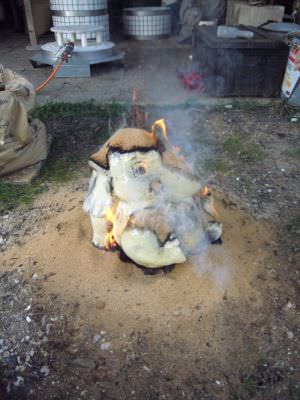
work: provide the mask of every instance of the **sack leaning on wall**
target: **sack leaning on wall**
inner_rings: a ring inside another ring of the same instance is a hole
[[[35,92],[32,84],[23,77],[11,71],[0,66],[0,177],[8,174],[33,165],[47,158],[47,154],[48,150],[46,130],[44,124],[39,120],[35,119],[30,121],[27,113],[34,107],[35,101]]]

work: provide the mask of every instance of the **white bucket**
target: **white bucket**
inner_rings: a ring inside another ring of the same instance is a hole
[[[297,33],[291,33],[286,36],[286,41],[290,48],[286,69],[282,85],[281,92],[282,97],[288,100],[291,105],[300,106],[300,85],[299,87],[300,79],[300,71],[296,70],[295,65],[295,61],[300,55],[300,36],[299,32]]]

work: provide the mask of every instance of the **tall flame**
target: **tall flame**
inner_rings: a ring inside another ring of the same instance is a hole
[[[156,134],[155,133],[156,128],[160,128],[164,138],[166,142],[170,145],[172,150],[178,157],[181,161],[186,161],[186,158],[181,154],[181,148],[178,146],[172,145],[168,136],[168,132],[165,120],[164,119],[160,119],[156,121],[155,121],[151,128],[151,130],[152,134]]]
[[[164,119],[160,119],[160,120],[155,121],[151,129],[154,134],[155,130],[157,127],[160,128],[166,141],[169,143],[170,143],[168,136],[166,124]]]
[[[214,217],[217,222],[220,222],[220,219],[217,211],[214,204],[214,200],[212,196],[212,194],[210,190],[207,186],[204,186],[199,192],[199,196],[202,198],[207,198],[208,200],[207,206],[211,215]]]

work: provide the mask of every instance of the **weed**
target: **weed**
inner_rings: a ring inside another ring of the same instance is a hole
[[[289,222],[287,226],[287,229],[290,234],[295,234],[299,235],[300,233],[300,215],[298,215],[289,221]]]
[[[257,379],[251,375],[246,375],[242,380],[242,384],[243,386],[249,394],[250,397],[254,397],[255,394],[263,389],[262,387],[257,385]]]
[[[21,206],[30,206],[36,196],[44,191],[46,187],[43,185],[35,183],[23,185],[18,185],[10,183],[6,183],[0,182],[0,214],[1,214],[8,210]]]
[[[240,136],[230,136],[224,143],[224,149],[228,152],[234,155],[240,153],[244,146],[244,138],[243,138]]]
[[[289,392],[291,400],[300,400],[300,382],[297,383],[293,382],[289,382]]]
[[[248,374],[242,378],[241,382],[243,386],[249,394],[250,398],[255,396],[256,394],[264,392],[268,388],[270,389],[277,385],[281,381],[282,381],[284,377],[283,372],[280,368],[273,366],[268,363],[262,363],[262,360],[259,360],[257,366],[253,372]]]
[[[287,156],[294,158],[300,159],[300,148],[296,148],[298,147],[294,148],[291,148],[286,151]]]
[[[242,161],[254,162],[261,161],[264,157],[264,151],[261,145],[255,143],[251,143],[249,138],[238,134],[234,134],[224,142],[224,148],[229,154],[229,155]]]
[[[203,168],[204,172],[216,172],[217,174],[221,174],[226,172],[227,171],[227,167],[224,162],[220,159],[205,159],[203,163]]]

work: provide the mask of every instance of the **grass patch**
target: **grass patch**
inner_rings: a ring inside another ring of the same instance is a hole
[[[300,148],[291,148],[286,151],[287,156],[292,157],[290,158],[295,158],[300,159]]]
[[[249,138],[246,136],[238,134],[233,134],[232,136],[225,140],[224,144],[224,148],[227,153],[232,157],[241,160],[241,161],[254,162],[262,161],[264,157],[265,153],[263,147],[256,143],[251,143]]]
[[[291,400],[300,400],[300,382],[298,383],[290,382],[289,385],[289,392]]]
[[[257,385],[257,380],[254,376],[250,375],[246,375],[242,380],[242,384],[244,388],[248,393],[250,397],[254,397],[257,393],[263,391],[261,390],[265,389]]]
[[[291,220],[290,221],[287,226],[287,229],[289,233],[295,235],[295,234],[300,235],[300,215],[298,215]]]
[[[220,159],[205,159],[203,165],[203,170],[206,172],[215,172],[218,174],[223,174],[227,171],[227,167],[224,162]]]
[[[46,190],[53,185],[56,186],[75,179],[83,172],[84,168],[87,170],[87,161],[90,155],[100,147],[108,138],[111,130],[117,123],[125,108],[118,103],[100,104],[96,104],[93,102],[85,102],[81,103],[48,103],[43,106],[35,108],[31,116],[39,118],[45,122],[48,134],[51,134],[53,138],[49,155],[39,175],[31,184],[23,185],[0,182],[0,214],[15,208],[30,206],[37,195]],[[82,127],[77,129],[75,123],[73,127],[68,117],[72,117],[82,119],[81,123]],[[98,124],[98,129],[95,131],[90,125],[91,121]],[[94,117],[90,120],[89,121],[89,117]]]
[[[78,176],[76,171],[74,169],[74,164],[71,164],[69,160],[62,159],[50,162],[47,161],[40,173],[38,177],[29,184],[17,184],[0,182],[0,215],[15,208],[21,207],[27,207],[31,206],[35,198],[40,194],[49,189],[49,186],[56,186],[65,183],[74,179]]]
[[[70,117],[81,117],[96,116],[102,119],[114,119],[120,115],[125,109],[125,107],[119,103],[115,102],[104,104],[98,104],[93,101],[89,101],[85,102],[74,103],[62,102],[49,102],[44,105],[34,108],[31,114],[34,118],[38,118],[44,121],[50,118],[54,117],[58,119]]]
[[[250,373],[244,376],[241,380],[241,382],[244,388],[248,393],[250,398],[252,398],[259,394],[263,393],[267,390],[271,390],[275,388],[277,384],[283,381],[284,377],[284,373],[282,369],[278,367],[272,365],[262,360],[259,360],[255,369]]]
[[[8,183],[4,183],[0,182],[0,214],[3,214],[4,212],[17,207],[24,206],[30,206],[37,195],[41,193],[46,189],[45,185],[42,185],[34,183],[25,185],[19,185]]]

